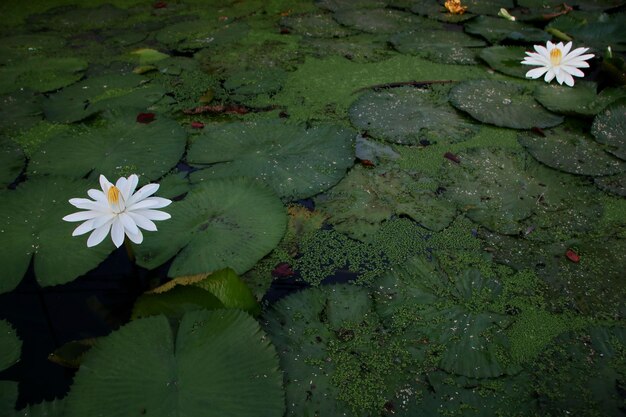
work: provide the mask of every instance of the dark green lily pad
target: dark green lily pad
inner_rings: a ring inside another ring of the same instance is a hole
[[[595,117],[593,124],[591,128],[591,132],[597,141],[609,147],[608,151],[622,160],[626,160],[626,101],[622,101],[612,105],[605,109]]]
[[[366,92],[353,103],[349,110],[349,117],[355,127],[366,132],[372,137],[385,140],[393,143],[414,145],[425,139],[431,142],[443,141],[457,142],[469,138],[476,130],[476,126],[469,122],[456,112],[446,101],[431,90],[424,90],[408,87]]]
[[[33,57],[26,60],[22,60],[9,66],[0,67],[0,93],[4,94],[21,89],[30,89],[39,92],[48,92],[53,91],[71,84],[81,79],[88,65],[86,61],[76,58],[63,58]]]
[[[586,10],[605,10],[620,6],[624,4],[623,0],[576,0],[571,4],[577,8],[575,9]],[[563,6],[562,2],[558,0],[518,0],[517,2],[518,6],[534,9],[544,9],[552,7]]]
[[[532,215],[535,210],[537,199],[545,189],[539,185],[542,180],[532,176],[526,169],[529,164],[525,153],[512,153],[501,150],[491,150],[479,148],[475,148],[459,154],[460,164],[448,163],[445,167],[445,175],[447,179],[445,185],[447,198],[454,202],[472,220],[491,230],[506,234],[517,234],[522,230],[521,222]]]
[[[546,415],[557,415],[566,410],[572,415],[587,416],[618,416],[622,413],[624,400],[621,388],[626,378],[626,365],[623,352],[626,348],[626,328],[616,326],[614,327],[594,327],[581,331],[567,333],[558,338],[555,344],[544,352],[534,369],[534,386]]]
[[[232,74],[223,84],[224,89],[228,91],[229,97],[233,100],[238,100],[243,101],[248,97],[263,94],[273,94],[279,91],[282,87],[287,75],[285,71],[277,69],[261,69],[242,71]]]
[[[5,132],[15,132],[29,127],[37,122],[42,120],[42,116],[41,97],[30,90],[25,89],[1,96],[0,97],[0,131]]]
[[[301,44],[312,50],[314,56],[319,58],[331,56],[341,56],[355,62],[377,62],[383,60],[392,56],[394,52],[388,48],[387,41],[387,35],[359,34],[337,39],[319,38],[305,38]]]
[[[626,50],[626,34],[623,29],[626,24],[626,15],[623,13],[608,14],[602,13],[577,12],[579,13],[569,13],[554,20],[547,27],[547,29],[556,29],[577,40],[578,46],[594,47],[600,50],[605,50],[608,45],[615,51],[622,51]]]
[[[354,134],[351,130],[331,125],[321,125],[306,129],[302,126],[275,121],[261,121],[252,123],[234,123],[209,127],[205,127],[203,134],[195,139],[188,152],[187,161],[194,166],[211,165],[207,168],[193,173],[190,179],[195,183],[209,179],[238,176],[246,176],[262,180],[272,187],[281,198],[288,200],[310,197],[336,184],[344,175],[353,162],[354,156],[352,145]]]
[[[22,35],[16,35],[2,38],[0,48],[0,63],[4,65],[9,65],[14,64],[24,59],[35,56],[52,56],[60,52],[66,42],[64,37],[46,34],[24,34]]]
[[[487,63],[493,69],[505,74],[519,78],[526,79],[526,74],[530,68],[530,67],[520,64],[525,55],[526,48],[518,46],[499,46],[499,45],[482,49],[479,55],[479,57]]]
[[[92,30],[96,29],[109,28],[121,22],[125,22],[129,17],[129,12],[110,4],[105,4],[95,7],[86,7],[78,5],[54,7],[43,13],[30,15],[27,19],[30,25],[41,30],[42,29],[62,30],[64,32],[77,32],[83,30]]]
[[[138,264],[151,270],[176,256],[167,274],[172,277],[210,272],[229,267],[233,268],[238,274],[245,272],[276,246],[284,234],[286,223],[285,209],[280,201],[271,190],[250,179],[242,178],[225,178],[205,182],[188,193],[184,200],[174,203],[168,207],[171,219],[159,225],[159,232],[150,234],[141,245],[135,246]]]
[[[519,143],[523,145],[531,155],[541,162],[553,168],[566,172],[579,175],[600,176],[616,174],[626,171],[626,163],[608,154],[603,147],[593,140],[591,136],[578,129],[571,129],[561,127],[544,131],[543,135],[532,132],[521,133],[518,137]]]
[[[515,21],[510,21],[501,17],[479,16],[474,19],[464,24],[464,28],[467,33],[481,36],[493,44],[508,41],[536,43],[544,43],[552,38],[549,33],[537,28],[523,23]]]
[[[73,417],[102,414],[112,417],[121,417],[144,412],[157,416],[177,415],[200,416],[224,416],[229,414],[243,417],[260,415],[278,417],[283,415],[285,408],[281,374],[276,353],[255,321],[245,313],[235,310],[192,311],[183,317],[175,336],[166,317],[158,316],[133,321],[101,340],[87,354],[74,380],[74,384],[66,400],[66,417]]]
[[[601,189],[610,193],[626,197],[626,172],[611,176],[606,176],[594,178],[594,183]]]
[[[334,20],[330,14],[324,13],[310,13],[306,14],[291,15],[284,17],[280,20],[280,25],[290,29],[293,33],[309,37],[332,38],[338,38],[348,36],[355,32],[341,25]]]
[[[466,112],[479,121],[498,126],[519,129],[530,129],[534,127],[544,128],[555,126],[563,122],[563,118],[549,112],[536,102],[528,90],[516,84],[502,81],[480,80],[474,80],[461,83],[453,87],[450,93],[450,103],[458,109]]]
[[[410,352],[417,358],[422,358],[430,347],[439,351],[438,366],[449,372],[469,377],[482,378],[499,376],[520,370],[508,360],[508,340],[502,330],[511,324],[510,318],[490,310],[488,305],[502,293],[499,281],[484,277],[476,270],[468,270],[454,278],[444,276],[433,262],[415,257],[405,265],[383,275],[374,285],[376,289],[376,308],[384,323],[402,334],[405,339],[410,341]]]
[[[597,91],[597,85],[592,82],[581,81],[576,83],[574,87],[564,86],[556,84],[543,84],[536,87],[534,92],[534,96],[543,106],[552,111],[563,114],[572,115],[593,116],[599,113],[610,104],[622,98],[626,98],[626,89],[610,88],[605,88],[599,94]]]
[[[19,360],[21,352],[22,342],[16,334],[15,330],[7,320],[0,320],[0,370],[4,370],[15,364]]]
[[[44,103],[44,110],[47,119],[55,122],[70,123],[82,120],[104,110],[120,107],[127,108],[129,112],[136,111],[144,111],[149,106],[159,100],[167,92],[160,86],[152,84],[142,85],[143,77],[130,73],[121,75],[115,74],[89,78],[50,96]]]
[[[0,294],[16,288],[34,256],[34,269],[37,280],[42,287],[66,283],[94,268],[112,252],[113,246],[109,241],[92,248],[87,248],[85,237],[72,237],[72,232],[76,225],[60,220],[65,216],[77,210],[67,202],[70,198],[83,197],[89,188],[95,188],[92,181],[47,178],[30,180],[21,184],[14,190],[0,191],[0,200],[4,202],[0,207],[0,246],[6,249],[0,252],[0,262],[5,265],[0,284]]]
[[[316,6],[320,8],[332,11],[337,11],[347,9],[365,9],[385,7],[387,3],[383,0],[315,0]]]
[[[65,399],[56,399],[52,401],[44,401],[38,404],[32,405],[28,405],[13,414],[13,417],[65,417]]]
[[[485,46],[485,42],[460,32],[441,30],[429,30],[420,29],[407,32],[397,33],[390,38],[391,43],[395,49],[404,54],[410,54],[419,56],[435,62],[447,64],[464,64],[468,65],[475,64],[476,50],[470,48]]]
[[[28,173],[40,175],[53,174],[81,178],[89,175],[95,179],[101,174],[113,178],[134,173],[148,181],[157,179],[170,170],[180,159],[184,152],[186,143],[186,133],[177,123],[157,114],[155,120],[147,124],[137,122],[135,113],[127,114],[111,113],[100,125],[90,127],[82,126],[63,132],[46,142],[32,158],[28,167]]]
[[[333,16],[339,23],[348,27],[369,33],[383,33],[388,34],[410,29],[415,28],[430,28],[439,26],[428,20],[410,13],[388,9],[346,9],[335,12]]]
[[[268,332],[278,349],[282,367],[285,371],[285,385],[287,401],[287,416],[351,416],[378,415],[383,409],[388,398],[411,381],[408,377],[413,369],[401,344],[388,333],[382,330],[368,293],[364,288],[347,285],[334,285],[301,291],[282,300],[266,315]]]
[[[0,188],[6,187],[15,181],[24,168],[26,162],[24,153],[16,143],[9,139],[4,137],[0,137]]]
[[[211,20],[202,19],[196,20],[179,22],[165,27],[156,33],[156,39],[170,48],[182,51],[192,51],[204,48],[217,46],[230,43],[244,37],[249,28],[247,24],[222,22],[216,18]]]
[[[235,272],[230,268],[226,268],[212,273],[203,280],[193,284],[208,291],[219,299],[225,308],[235,308],[240,309],[254,315],[258,315],[261,310],[259,304],[249,288]]]
[[[381,168],[368,169],[358,165],[336,186],[323,195],[318,196],[315,200],[317,208],[330,215],[329,220],[336,230],[358,240],[368,240],[380,229],[381,223],[395,216],[407,216],[430,230],[439,231],[448,226],[456,216],[456,208],[433,191],[436,187],[435,180],[395,169]]]

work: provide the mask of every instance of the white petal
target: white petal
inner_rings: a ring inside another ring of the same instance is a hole
[[[115,245],[115,246],[119,248],[123,243],[124,239],[124,226],[123,226],[121,221],[118,215],[118,218],[114,221],[113,222],[111,230],[111,236],[112,240]]]
[[[77,236],[82,235],[94,229],[93,222],[92,220],[87,220],[89,221],[86,221],[80,225],[72,232],[72,236]]]
[[[69,203],[76,207],[80,209],[88,210],[92,210],[101,212],[105,212],[110,211],[108,204],[106,205],[100,202],[93,201],[88,199],[80,198],[74,198],[69,200]]]
[[[573,43],[571,41],[569,42],[563,46],[562,47],[562,53],[564,57],[567,56],[571,49]],[[561,44],[562,46],[562,43]]]
[[[550,66],[551,65],[549,61],[542,57],[527,57],[520,63],[527,65],[529,65]]]
[[[542,75],[548,71],[548,68],[544,67],[539,67],[541,68],[536,68],[531,70],[526,73],[526,77],[536,79],[542,76]]]
[[[87,244],[88,247],[92,247],[102,242],[109,232],[111,226],[111,222],[108,222],[93,231],[88,239]]]
[[[587,55],[584,55],[572,58],[567,58],[563,60],[562,59],[562,64],[570,65],[575,66],[582,68],[586,68],[589,67],[589,63],[585,61],[593,57],[592,53]]]
[[[124,188],[120,188],[122,194],[125,201],[128,201],[134,192],[137,186],[138,182],[138,176],[134,174],[133,174],[128,177],[128,178],[125,184]]]
[[[563,72],[564,76],[563,74],[565,84],[571,87],[575,86],[574,85],[574,78],[568,73],[564,71]]]
[[[82,212],[78,212],[67,215],[62,218],[62,220],[72,222],[88,220],[102,215],[102,213],[101,212],[93,211],[80,211]]]
[[[155,193],[159,189],[159,184],[147,184],[138,191],[133,195],[131,196],[127,202],[127,207],[137,202],[141,201]]]
[[[108,190],[112,185],[112,183],[108,181],[108,180],[105,176],[101,174],[99,178],[99,181],[102,189],[105,194],[109,191]]]
[[[545,77],[544,76],[544,81],[549,83],[550,82],[553,80],[556,75],[554,71],[551,69],[547,71]]]
[[[564,71],[559,71],[561,72],[556,72],[556,79],[559,84],[562,85],[566,78],[566,75],[569,75]]]
[[[584,73],[580,70],[577,68],[569,66],[562,66],[562,70],[574,76],[580,77],[584,77]]]
[[[544,58],[549,59],[549,53],[547,48],[541,45],[534,45],[534,48],[540,56],[543,56]],[[547,43],[550,44],[550,42]]]
[[[108,222],[112,222],[115,218],[116,217],[114,214],[110,213],[111,214],[104,214],[100,216],[93,219],[95,229],[96,228],[100,227],[103,225]]]
[[[121,213],[118,217],[127,233],[134,234],[138,233],[138,228],[133,218],[126,213]]]
[[[156,231],[157,229],[156,225],[152,221],[145,217],[133,212],[129,212],[128,214],[135,222],[138,227],[144,229],[148,231]]]
[[[171,200],[159,197],[151,197],[136,203],[131,206],[133,207],[128,207],[127,211],[133,211],[145,209],[151,209],[162,208],[167,206],[171,204]]]
[[[162,211],[156,210],[141,210],[133,213],[144,217],[147,219],[159,221],[164,220],[170,219],[171,215],[168,213]]]
[[[574,58],[579,57],[583,54],[589,50],[589,48],[580,47],[575,49],[565,56],[564,55],[564,59],[570,59]],[[587,54],[590,55],[590,58],[595,55],[593,54]],[[585,58],[588,59],[589,59],[589,58]]]
[[[106,196],[101,190],[91,189],[89,190],[88,191],[88,195],[94,200],[98,202],[105,203],[108,205],[108,201]]]
[[[128,234],[127,232],[127,235],[131,241],[132,242],[136,244],[141,244],[143,240],[143,235],[141,231],[141,230],[138,229],[138,233],[136,234]]]

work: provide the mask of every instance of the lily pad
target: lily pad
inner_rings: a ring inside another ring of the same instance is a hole
[[[230,268],[226,268],[215,272],[211,274],[204,279],[194,284],[195,286],[205,289],[218,298],[226,308],[237,308],[245,311],[253,315],[258,315],[261,311],[258,303],[251,291],[238,275]]]
[[[143,243],[135,248],[138,264],[151,270],[176,256],[167,274],[171,277],[211,272],[228,267],[232,268],[239,274],[245,272],[277,245],[284,233],[286,225],[286,216],[284,207],[272,191],[251,179],[241,178],[225,178],[205,182],[195,187],[182,201],[174,203],[167,208],[172,218],[159,226],[159,232],[146,237]]]
[[[0,68],[0,94],[12,92],[21,89],[29,89],[39,92],[48,92],[53,91],[71,84],[82,78],[83,72],[87,69],[88,63],[82,59],[74,58],[63,58],[33,57],[8,66]]]
[[[105,4],[95,7],[86,7],[78,5],[54,7],[43,13],[29,15],[28,20],[29,24],[39,29],[48,29],[61,30],[65,32],[74,32],[108,28],[120,22],[125,22],[129,17],[129,12],[110,4]]]
[[[579,81],[574,87],[562,86],[555,84],[545,84],[537,86],[534,92],[534,96],[543,106],[552,111],[563,114],[572,115],[593,116],[597,114],[612,103],[622,98],[626,98],[626,89],[606,88],[598,93],[596,84],[592,82]]]
[[[286,72],[280,69],[257,69],[253,70],[242,71],[232,74],[223,84],[224,89],[228,91],[229,96],[232,100],[239,101],[245,101],[249,96],[253,96],[261,94],[273,94],[279,91],[282,87],[287,75]]]
[[[284,17],[280,21],[280,25],[289,29],[296,34],[309,37],[330,38],[338,38],[348,36],[355,32],[337,23],[330,14],[324,13],[310,13],[305,14],[291,15]]]
[[[626,172],[617,175],[609,176],[598,177],[594,179],[594,183],[601,189],[610,193],[626,197]]]
[[[464,28],[467,33],[481,36],[493,44],[508,41],[536,43],[544,43],[552,38],[549,34],[542,30],[526,24],[515,21],[510,21],[501,17],[479,16],[464,24]]]
[[[10,94],[0,96],[0,131],[5,132],[13,132],[28,128],[32,125],[42,120],[42,116],[41,97],[30,90],[24,89],[25,90],[16,91]]]
[[[623,29],[626,24],[626,15],[623,13],[608,14],[604,13],[600,13],[578,12],[580,13],[569,13],[554,20],[547,27],[547,29],[556,29],[567,34],[583,46],[592,47],[602,50],[609,46],[616,51],[622,51],[626,50],[626,34]]]
[[[0,370],[4,370],[15,364],[19,360],[21,352],[22,342],[16,334],[15,330],[7,320],[0,320]]]
[[[449,225],[456,216],[456,208],[431,190],[437,187],[433,179],[395,169],[379,168],[368,169],[358,165],[336,186],[326,193],[315,198],[317,208],[330,215],[329,220],[336,230],[358,240],[367,240],[380,229],[381,223],[395,216],[408,216],[423,226],[434,231],[440,231]]]
[[[532,132],[521,133],[518,137],[519,143],[523,145],[531,155],[541,162],[553,168],[566,172],[579,175],[600,176],[616,174],[626,171],[626,162],[620,160],[607,153],[602,146],[596,143],[591,136],[577,129],[571,129],[561,127],[544,131],[543,135]]]
[[[487,63],[493,69],[505,74],[519,78],[523,78],[526,79],[526,73],[530,69],[520,63],[525,55],[526,48],[517,46],[502,46],[498,45],[482,49],[479,55],[479,57]]]
[[[332,11],[336,11],[346,9],[364,9],[385,7],[387,3],[383,0],[315,0],[316,6],[323,9]]]
[[[163,315],[171,319],[181,319],[185,313],[192,311],[205,309],[210,310],[222,309],[224,306],[217,297],[207,290],[193,286],[176,286],[168,291],[156,294],[150,293],[139,296],[135,302],[131,316],[131,320],[135,320],[139,318],[154,316]]]
[[[597,141],[609,147],[608,151],[622,160],[626,160],[626,101],[620,101],[620,102],[610,106],[596,116],[590,130]]]
[[[13,417],[65,417],[65,399],[57,399],[52,401],[44,401],[38,404],[32,405],[28,405],[13,414]]]
[[[374,285],[376,292],[376,308],[384,323],[396,331],[401,332],[406,340],[410,341],[410,350],[415,357],[422,358],[431,347],[439,352],[438,366],[450,373],[477,378],[495,377],[519,371],[508,359],[508,339],[502,331],[512,323],[509,317],[490,311],[488,303],[496,299],[502,291],[498,281],[484,277],[476,270],[468,270],[456,277],[445,277],[433,262],[415,257],[404,266],[384,274]]]
[[[206,169],[194,172],[191,176],[191,181],[196,183],[211,179],[238,176],[252,177],[263,181],[272,187],[283,200],[291,200],[310,197],[336,184],[345,174],[347,169],[353,164],[354,156],[352,145],[354,134],[351,130],[331,125],[319,125],[307,129],[303,126],[274,121],[261,121],[250,123],[235,123],[205,127],[201,136],[195,138],[187,154],[187,159],[190,164],[199,167],[209,165]]]
[[[461,83],[453,87],[450,93],[450,101],[455,108],[466,112],[479,121],[498,126],[519,129],[530,129],[534,127],[544,128],[555,126],[563,122],[563,118],[549,112],[536,102],[528,90],[512,82],[485,80],[473,80]]]
[[[131,73],[120,75],[104,75],[87,79],[50,96],[44,103],[44,110],[47,119],[55,122],[70,123],[82,120],[104,110],[120,107],[126,108],[130,111],[142,111],[150,105],[159,100],[166,92],[162,87],[153,84],[141,85],[144,78]]]
[[[259,415],[281,417],[285,409],[281,375],[275,350],[269,343],[256,322],[245,313],[234,310],[196,311],[185,314],[175,336],[167,320],[163,315],[132,321],[102,340],[89,351],[75,378],[73,387],[66,401],[66,416],[71,417],[102,414],[112,417],[144,413],[160,417],[171,415],[186,415],[191,417],[236,415],[242,417]],[[111,379],[119,382],[111,385]]]
[[[141,176],[145,180],[154,180],[166,173],[179,161],[184,152],[186,143],[186,132],[175,122],[157,114],[155,120],[148,124],[136,122],[136,113],[127,114],[110,113],[100,125],[90,127],[82,126],[72,130],[63,132],[46,142],[32,158],[28,168],[29,174],[45,175],[50,174],[81,178],[89,175],[95,179],[101,174],[114,178],[133,173]]]
[[[419,29],[393,35],[389,40],[395,49],[404,54],[410,54],[419,56],[435,62],[447,64],[464,64],[468,65],[475,64],[476,51],[469,48],[485,46],[485,42],[460,32],[441,30],[429,30]]]
[[[534,177],[525,170],[529,164],[525,153],[512,153],[501,150],[492,150],[475,148],[459,154],[460,164],[448,163],[445,168],[445,175],[448,180],[444,183],[446,189],[445,196],[452,201],[472,220],[491,230],[506,234],[517,234],[522,230],[521,222],[532,215],[535,210],[537,200],[546,188],[540,186],[541,180]]]
[[[0,55],[0,63],[4,65],[9,65],[34,56],[52,56],[60,52],[66,42],[62,36],[58,36],[47,34],[24,34],[1,38]]]
[[[476,126],[469,122],[456,112],[445,100],[428,90],[424,90],[408,87],[387,90],[366,92],[353,103],[349,110],[349,117],[355,127],[366,132],[372,137],[385,140],[393,143],[414,145],[423,140],[434,142],[443,140],[455,142],[467,139],[476,131]]]
[[[268,332],[278,349],[282,367],[285,371],[285,382],[287,409],[287,416],[351,416],[378,415],[383,409],[388,398],[410,381],[409,376],[412,369],[402,346],[381,328],[370,297],[366,289],[349,285],[335,285],[305,290],[283,299],[266,315]]]
[[[181,51],[192,51],[234,41],[243,37],[249,29],[248,25],[243,23],[235,23],[221,22],[217,19],[199,19],[195,20],[178,22],[165,27],[156,33],[156,40],[168,46],[169,48]]]
[[[369,33],[383,33],[388,34],[419,27],[421,28],[434,27],[439,26],[428,20],[410,13],[403,12],[398,10],[384,9],[346,9],[335,12],[333,16],[339,23],[348,27]]]
[[[8,186],[14,182],[25,167],[25,155],[17,144],[11,140],[5,137],[0,137],[0,189]]]
[[[30,180],[20,184],[15,190],[0,191],[0,200],[4,202],[0,207],[0,245],[5,248],[0,254],[0,262],[5,265],[0,284],[0,293],[10,291],[15,288],[28,268],[32,258],[34,258],[34,270],[37,280],[42,287],[61,284],[71,281],[95,267],[106,258],[113,248],[112,244],[107,242],[92,248],[87,248],[85,239],[71,236],[75,225],[62,221],[62,217],[76,210],[67,202],[71,198],[84,195],[89,188],[93,188],[93,183],[81,180],[46,178]]]

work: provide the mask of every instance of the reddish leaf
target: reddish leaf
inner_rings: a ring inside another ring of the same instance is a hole
[[[191,127],[196,129],[200,129],[204,128],[205,124],[199,121],[194,121],[192,122],[191,123]]]
[[[139,113],[136,118],[136,121],[139,123],[148,124],[155,120],[155,114],[153,113]]]
[[[568,249],[566,252],[566,257],[572,262],[577,263],[580,261],[580,257],[576,252],[571,249]]]
[[[459,163],[461,162],[460,158],[456,155],[450,152],[446,152],[444,155],[444,157],[458,164]]]
[[[293,275],[294,275],[294,271],[291,269],[291,265],[283,262],[284,263],[279,263],[274,269],[272,272],[272,277],[283,278],[289,277]]]
[[[155,9],[160,9],[165,8],[167,7],[167,3],[163,1],[159,1],[155,3],[151,6]]]
[[[366,167],[375,167],[375,163],[370,160],[364,159],[362,160],[360,160],[361,165],[362,165]]]

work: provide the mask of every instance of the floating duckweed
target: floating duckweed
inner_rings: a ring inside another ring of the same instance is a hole
[[[20,145],[24,152],[29,158],[45,143],[50,139],[62,133],[64,133],[72,129],[70,126],[42,121],[32,126],[31,128],[22,132],[14,137],[14,141]]]

